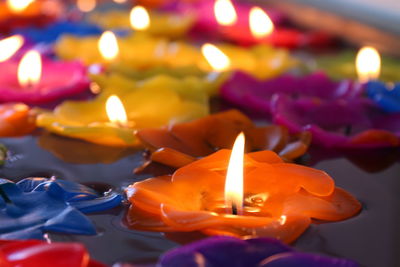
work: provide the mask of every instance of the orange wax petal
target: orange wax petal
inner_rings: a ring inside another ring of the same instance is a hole
[[[359,201],[346,191],[340,188],[336,188],[332,195],[319,198],[306,193],[301,193],[291,196],[285,203],[285,212],[300,214],[304,214],[312,218],[321,220],[332,221],[337,221],[349,218],[358,214],[362,207]]]
[[[399,145],[399,140],[397,136],[390,132],[389,131],[372,129],[372,130],[365,131],[355,136],[351,139],[351,143],[356,144],[387,143],[392,144],[390,145],[395,146]]]
[[[171,228],[162,222],[161,215],[157,214],[153,214],[141,209],[136,206],[132,205],[129,209],[129,216],[127,216],[127,222],[129,226],[135,229],[140,230],[155,231],[159,231],[163,232],[167,231]]]
[[[281,179],[285,179],[289,178],[294,181],[299,181],[300,185],[307,191],[315,195],[320,196],[328,196],[333,192],[335,187],[333,179],[329,176],[326,172],[308,167],[300,165],[287,163],[281,163],[277,164],[272,164],[277,176],[281,177]]]
[[[28,106],[24,104],[2,104],[0,107],[0,137],[6,137],[19,136],[27,134],[33,131],[36,127],[35,120],[35,116]]]
[[[151,159],[153,162],[157,162],[165,165],[173,167],[178,168],[182,167],[196,161],[196,158],[190,156],[186,154],[179,152],[179,151],[168,148],[161,148],[156,151],[151,155]]]
[[[274,125],[262,127],[256,127],[250,119],[242,113],[236,110],[231,110],[225,112],[217,113],[191,122],[176,124],[171,127],[165,127],[157,129],[147,129],[139,130],[136,135],[143,145],[152,152],[161,148],[170,148],[185,154],[191,157],[203,157],[221,149],[231,148],[235,139],[240,132],[244,132],[246,139],[246,151],[273,150],[282,156],[284,160],[290,161],[304,154],[309,146],[310,140],[310,134],[302,134],[294,136],[289,135],[288,130],[281,126]],[[165,164],[173,164],[173,160],[166,162],[158,162]]]
[[[224,214],[218,214],[214,212],[204,211],[186,211],[178,210],[173,207],[169,205],[162,205],[161,212],[162,218],[165,224],[169,225],[174,228],[180,231],[192,231],[199,230],[213,226],[221,226],[228,225],[226,226],[235,225],[235,227],[258,227],[263,226],[270,223],[273,219],[269,217],[243,216],[232,215]]]
[[[273,164],[278,163],[283,163],[283,161],[275,152],[271,151],[260,151],[258,152],[248,153],[247,156],[248,156],[256,161],[265,163],[269,163]]]
[[[305,216],[291,215],[286,215],[286,217],[273,220],[269,223],[261,227],[250,228],[236,227],[234,225],[226,227],[219,227],[207,228],[201,231],[208,235],[223,235],[239,237],[269,237],[278,239],[286,243],[291,243],[295,241],[309,226],[311,223],[311,219]]]

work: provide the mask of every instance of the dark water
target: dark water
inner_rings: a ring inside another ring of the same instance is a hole
[[[340,155],[332,155],[333,158],[317,162],[319,157],[328,155],[324,152],[307,160],[310,164],[329,173],[336,181],[337,185],[346,189],[358,198],[364,204],[364,209],[359,216],[343,222],[314,225],[294,244],[300,250],[325,253],[353,259],[365,266],[375,267],[390,266],[400,266],[399,229],[400,177],[400,169],[398,151],[384,150],[377,153],[359,153],[351,156],[352,162],[344,157],[334,158]],[[142,151],[103,147],[44,133],[22,138],[0,139],[10,149],[10,157],[5,166],[0,169],[0,176],[15,181],[32,176],[55,176],[59,178],[98,186],[99,189],[111,187],[119,191],[131,183],[144,179],[146,176],[133,175],[132,170],[140,164]],[[94,258],[108,264],[119,262],[146,263],[157,261],[159,254],[178,245],[161,234],[127,230],[121,222],[126,208],[117,208],[106,213],[89,215],[98,228],[98,236],[79,236],[50,234],[50,239],[57,241],[80,241],[86,245]]]

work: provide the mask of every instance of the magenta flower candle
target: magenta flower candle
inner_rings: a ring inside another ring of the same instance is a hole
[[[0,68],[2,71],[0,74],[0,102],[21,102],[29,104],[42,104],[80,94],[89,88],[89,81],[86,68],[79,62],[67,62],[55,61],[48,58],[41,59],[40,55],[34,51],[30,51],[19,61],[15,59],[5,61],[0,63]]]

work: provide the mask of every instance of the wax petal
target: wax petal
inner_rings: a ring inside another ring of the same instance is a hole
[[[361,209],[361,204],[352,195],[340,188],[336,188],[332,195],[321,198],[316,197],[306,193],[301,193],[291,196],[285,203],[285,212],[299,214],[306,214],[310,217],[316,219],[330,221],[342,220],[355,216]]]
[[[285,253],[279,254],[272,256],[259,264],[258,266],[263,267],[279,267],[283,266],[288,267],[317,267],[321,266],[332,267],[357,267],[360,265],[352,260],[341,259],[314,254],[294,252],[296,253]]]
[[[22,266],[27,267],[43,266],[44,267],[58,266],[63,267],[103,267],[105,266],[92,260],[91,259],[86,249],[81,243],[52,243],[50,244],[45,242],[33,240],[19,241],[6,241],[0,240],[0,253],[3,257],[0,256],[0,262],[6,267]]]
[[[298,252],[276,240],[277,239],[261,238],[243,240],[231,237],[223,237],[219,236],[205,239],[173,249],[161,256],[157,265],[161,267],[183,266],[192,267],[208,266],[212,267],[217,266],[222,267],[227,266],[245,266],[249,267],[264,266],[315,266],[344,267],[355,267],[359,266],[356,262],[345,259],[335,258],[328,256],[316,254]]]
[[[9,103],[7,104],[0,104],[0,137],[21,136],[32,132],[36,127],[35,122],[35,118],[36,114],[29,107],[21,103],[17,104],[13,104]]]
[[[0,203],[0,216],[2,223],[0,226],[0,237],[4,239],[26,239],[35,238],[42,239],[44,231],[51,231],[81,234],[95,234],[96,230],[90,220],[85,217],[77,208],[85,212],[100,211],[120,205],[122,198],[114,193],[107,196],[101,197],[100,194],[86,187],[70,182],[52,179],[36,178],[27,178],[16,184],[6,180],[0,180],[1,199],[5,201]]]
[[[231,148],[236,137],[242,130],[246,135],[246,151],[273,150],[286,160],[289,161],[304,154],[306,151],[310,142],[310,136],[307,132],[295,136],[289,135],[288,131],[285,127],[270,125],[272,126],[257,127],[243,114],[235,110],[231,110],[225,112],[217,113],[191,122],[179,124],[163,128],[139,130],[136,135],[140,140],[142,144],[154,154],[150,156],[150,161],[161,163],[168,166],[181,167],[192,162],[194,157],[205,156],[210,154],[219,149],[227,148]],[[270,154],[272,161],[281,160],[278,156]],[[213,158],[210,162],[214,162],[216,167],[217,158]],[[141,171],[146,168],[144,166],[137,171]],[[143,165],[150,165],[149,161]],[[153,152],[158,149],[156,153]]]

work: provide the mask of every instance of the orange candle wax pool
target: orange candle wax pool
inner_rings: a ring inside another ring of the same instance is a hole
[[[308,227],[314,219],[324,221],[340,221],[356,215],[361,210],[361,204],[345,190],[336,187],[332,178],[325,172],[304,166],[283,162],[281,158],[271,151],[255,152],[243,155],[241,163],[237,153],[233,153],[229,150],[221,150],[213,154],[179,169],[171,176],[162,176],[135,183],[126,189],[128,198],[132,205],[127,216],[127,222],[130,228],[152,231],[171,232],[186,232],[199,231],[209,235],[229,235],[242,237],[255,236],[273,237],[289,243],[297,239]],[[229,177],[241,174],[240,165],[243,165],[244,180]],[[231,193],[231,189],[236,187],[238,191]],[[232,163],[228,168],[229,156]],[[240,167],[235,170],[231,167]],[[236,182],[232,187],[232,181]]]
[[[31,133],[36,127],[35,120],[35,116],[32,111],[29,107],[23,104],[12,104],[0,104],[0,137],[5,137],[20,136]]]

